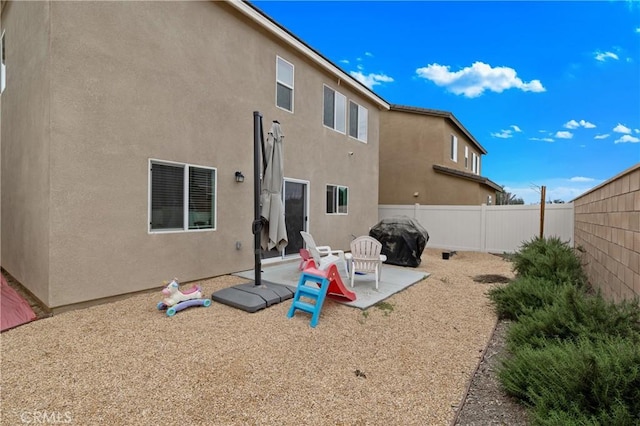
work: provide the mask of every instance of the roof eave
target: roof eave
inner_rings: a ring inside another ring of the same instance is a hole
[[[325,70],[333,74],[344,82],[348,84],[359,93],[382,109],[388,110],[390,106],[386,101],[320,54],[257,8],[257,7],[244,0],[227,0],[227,2],[253,21],[283,41],[309,58],[315,63]]]
[[[487,178],[482,176],[469,173],[434,164],[433,168],[436,172],[440,172],[454,177],[457,177],[468,180],[483,184],[499,192],[503,192],[503,188],[494,182]]]

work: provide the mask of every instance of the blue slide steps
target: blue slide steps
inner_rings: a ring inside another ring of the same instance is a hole
[[[329,278],[323,275],[317,275],[307,271],[303,271],[300,277],[290,310],[287,315],[288,318],[292,318],[296,310],[300,310],[311,314],[311,328],[317,325],[322,307],[326,296],[330,281]],[[321,285],[319,288],[306,285],[306,282],[314,282]],[[302,297],[309,299],[315,300],[315,303],[310,303],[299,299]]]

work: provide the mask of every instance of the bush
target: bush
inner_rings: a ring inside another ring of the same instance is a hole
[[[515,352],[514,356],[504,361],[499,373],[500,379],[506,391],[533,408],[532,413],[534,423],[547,425],[556,424],[638,424],[640,420],[640,347],[637,343],[618,337],[605,337],[597,340],[579,338],[575,341],[549,343],[539,348],[525,346]]]
[[[594,296],[588,295],[581,290],[569,285],[562,289],[555,302],[519,318],[518,322],[509,329],[508,339],[509,347],[513,350],[528,344],[534,348],[543,347],[550,340],[575,340],[579,337],[594,340],[601,340],[607,337],[619,337],[628,339],[640,345],[640,308],[637,302],[625,302],[617,305],[606,301],[598,294]]]
[[[638,422],[637,417],[634,421],[633,413],[630,413],[623,403],[617,403],[607,411],[602,410],[596,414],[590,415],[583,412],[577,408],[572,411],[550,411],[547,413],[534,416],[534,424],[542,426],[601,426],[605,425],[626,426],[637,426]]]
[[[536,237],[531,240],[523,244],[518,252],[513,255],[514,270],[518,276],[527,276],[544,278],[556,282],[570,282],[582,287],[586,282],[580,259],[574,250],[566,242],[562,242],[558,237],[542,238]]]
[[[563,289],[573,285],[566,283],[559,284],[546,278],[538,277],[525,276],[518,278],[506,286],[494,287],[488,291],[488,295],[494,306],[495,311],[500,319],[516,320],[523,315],[527,314],[551,304],[557,299],[558,295]]]

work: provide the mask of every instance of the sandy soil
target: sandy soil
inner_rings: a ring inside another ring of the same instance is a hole
[[[317,328],[310,328],[308,315],[298,312],[292,320],[286,317],[290,301],[250,314],[214,302],[210,307],[188,309],[169,319],[155,308],[161,292],[141,294],[119,301],[56,315],[7,331],[0,336],[1,372],[1,424],[12,425],[56,418],[58,423],[123,425],[127,424],[296,425],[449,425],[454,418],[497,322],[485,293],[494,284],[474,282],[473,277],[489,273],[512,278],[511,264],[496,255],[460,251],[449,260],[442,260],[440,250],[426,249],[420,269],[431,273],[430,277],[364,312],[327,299]],[[245,280],[236,277],[224,276],[200,282],[207,294]]]

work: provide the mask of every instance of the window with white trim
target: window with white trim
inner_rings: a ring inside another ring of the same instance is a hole
[[[324,85],[323,94],[323,124],[328,127],[342,133],[346,133],[346,97],[328,86]]]
[[[349,136],[353,137],[363,142],[367,142],[368,126],[368,110],[362,106],[350,100],[349,105]]]
[[[476,153],[472,153],[472,172],[476,174],[478,174],[478,171],[479,159]]]
[[[207,229],[211,230],[216,228],[216,169],[212,168],[179,163],[150,160],[149,177],[150,190],[149,209],[149,231],[153,232],[172,231],[183,231]]]
[[[481,163],[480,157],[481,159],[480,155],[477,155],[476,158],[476,166],[475,168],[476,174],[480,175],[480,161]]]
[[[277,55],[276,72],[276,105],[279,107],[288,111],[293,112],[294,98],[294,66],[290,63]]]
[[[348,187],[344,186],[334,185],[326,185],[326,210],[327,214],[348,214]]]
[[[464,155],[465,155],[464,160],[464,165],[465,169],[468,169],[469,151],[468,146],[465,146]]]
[[[456,136],[452,134],[451,136],[450,149],[450,157],[452,161],[457,162],[457,150],[458,152],[457,143],[458,141]]]
[[[0,93],[4,92],[6,85],[6,72],[5,49],[5,32],[3,31],[0,37]]]

